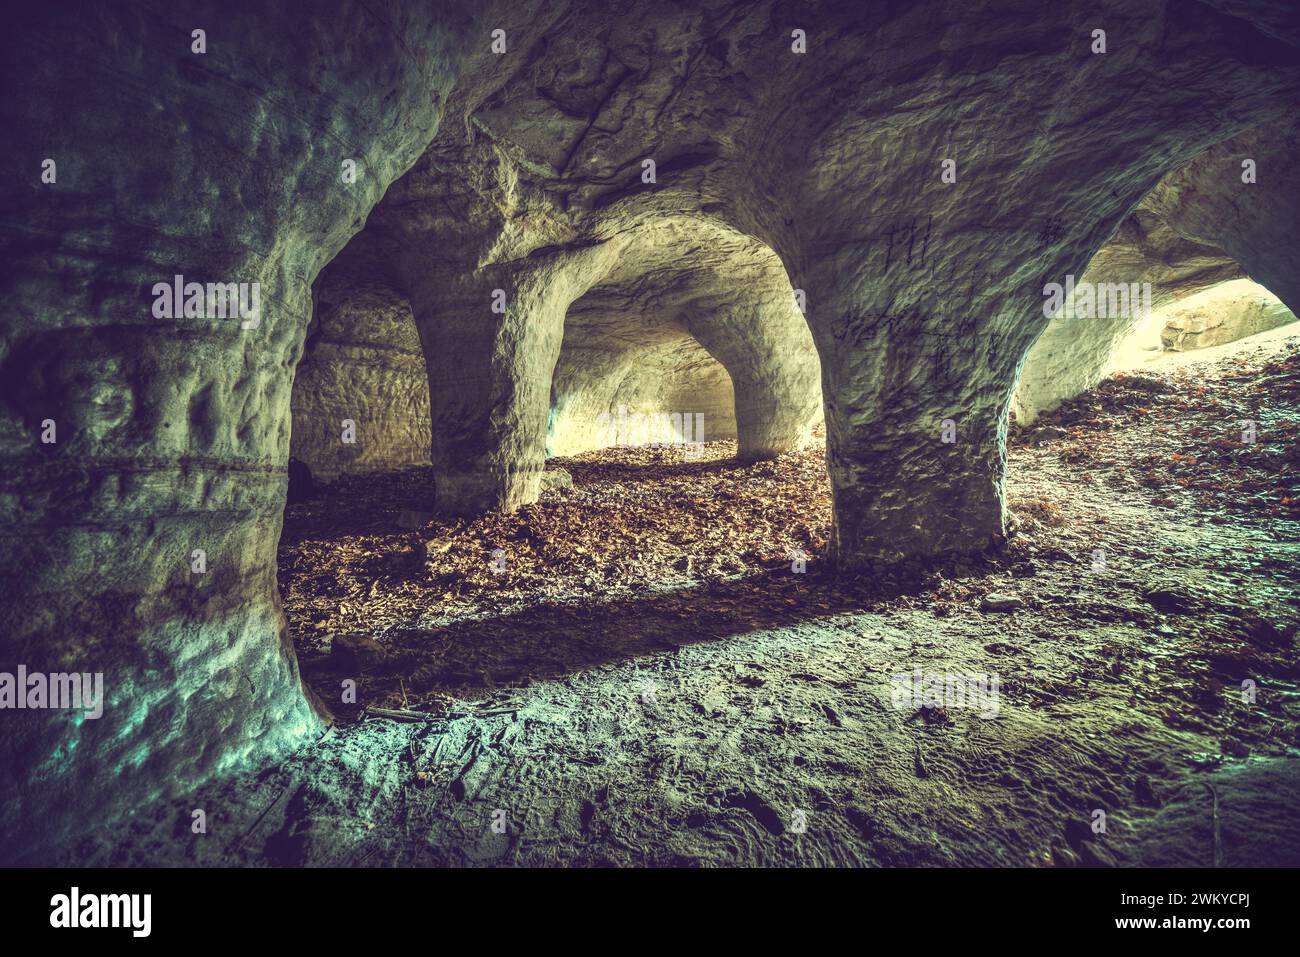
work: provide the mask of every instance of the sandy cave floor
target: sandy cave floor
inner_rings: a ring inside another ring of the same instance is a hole
[[[554,462],[574,479],[520,512],[463,522],[423,522],[429,478],[424,469],[342,481],[288,512],[279,558],[285,608],[307,682],[334,707],[338,724],[282,765],[142,810],[132,823],[77,846],[70,859],[86,864],[475,865],[853,865],[1300,864],[1300,450],[1300,340],[1291,339],[1164,371],[1116,377],[1011,438],[1009,493],[1017,530],[1003,555],[933,567],[917,565],[850,580],[827,575],[821,561],[831,519],[822,448],[747,467],[729,461],[729,443],[710,443],[701,462],[684,461],[681,450],[614,450]],[[892,706],[890,677],[917,669],[999,675],[998,715]],[[400,722],[337,703],[342,680],[358,679],[362,705],[414,713]],[[986,608],[987,594],[1013,596],[1023,607],[1003,612]],[[208,834],[189,833],[193,807],[206,809]],[[1241,418],[1259,422],[1256,444],[1241,442]],[[791,549],[808,553],[806,574],[791,572]],[[1257,702],[1243,701],[1241,682],[1256,682]],[[1106,833],[1092,831],[1096,809],[1106,812]]]

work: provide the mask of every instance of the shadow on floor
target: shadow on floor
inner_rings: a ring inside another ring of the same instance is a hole
[[[666,463],[629,463],[605,461],[593,462],[562,460],[556,462],[556,466],[563,468],[570,473],[576,485],[580,486],[592,482],[644,483],[674,478],[695,478],[732,472],[745,472],[753,469],[756,463],[744,461],[734,457],[694,462],[689,461]]]
[[[643,656],[663,653],[688,645],[801,624],[840,614],[870,611],[923,588],[921,576],[887,575],[872,580],[794,574],[787,565],[744,577],[604,602],[546,602],[500,617],[463,620],[440,627],[395,629],[383,636],[383,643],[368,642],[362,652],[304,658],[301,665],[310,682],[333,691],[339,678],[360,671],[361,698],[373,704],[387,695],[389,707],[418,699],[469,698],[504,687],[524,687],[533,681],[560,679],[581,671],[619,664]]]

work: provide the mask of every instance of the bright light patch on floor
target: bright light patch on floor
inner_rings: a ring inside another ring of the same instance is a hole
[[[1171,320],[1241,309],[1245,303],[1259,301],[1258,309],[1270,315],[1287,308],[1264,287],[1247,278],[1227,282],[1155,310],[1137,325],[1133,332],[1116,346],[1107,369],[1107,376],[1112,372],[1171,367],[1217,358],[1244,348],[1250,348],[1300,334],[1300,322],[1293,318],[1291,322],[1229,342],[1204,348],[1192,348],[1181,351],[1169,350],[1162,342],[1162,334]]]

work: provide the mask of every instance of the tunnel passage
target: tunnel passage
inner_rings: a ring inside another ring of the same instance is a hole
[[[820,413],[819,369],[813,344],[780,261],[762,245],[713,226],[672,221],[638,233],[617,267],[570,307],[565,320],[564,346],[556,372],[551,438],[557,448],[599,448],[601,428],[622,410],[699,416],[704,433],[694,441],[735,438],[741,461],[769,458],[803,445]]]
[[[674,217],[716,222],[775,251],[805,303],[820,363],[835,514],[831,557],[845,571],[986,548],[1005,537],[1005,422],[1018,368],[1046,321],[1038,310],[1043,283],[1079,273],[1159,180],[1218,142],[1285,117],[1300,93],[1297,38],[1246,4],[1137,1],[1123,11],[1019,3],[826,6],[803,13],[765,2],[692,12],[675,5],[631,4],[611,18],[607,4],[364,2],[335,9],[276,2],[223,14],[202,61],[186,39],[213,7],[184,1],[144,13],[123,3],[15,12],[3,39],[4,119],[17,172],[5,178],[3,375],[4,659],[52,670],[74,665],[107,673],[105,717],[78,725],[49,710],[8,716],[0,757],[6,775],[0,829],[8,855],[84,825],[85,807],[121,811],[310,741],[322,725],[302,692],[275,590],[274,552],[283,510],[293,371],[307,332],[311,281],[357,230],[374,228],[419,331],[431,382],[431,454],[453,509],[511,508],[534,498],[541,471],[552,380],[569,308],[633,254],[634,230]],[[264,311],[253,329],[216,317],[155,314],[148,291],[178,275],[201,282],[260,282]],[[1226,233],[1209,239],[1295,308],[1267,249],[1238,249]],[[1099,15],[1116,20],[1105,55],[1089,50]],[[791,50],[791,18],[808,18],[809,56]],[[512,53],[493,55],[488,38],[504,26]],[[41,159],[55,153],[58,181],[41,181]],[[1164,218],[1187,235],[1204,232],[1167,210]],[[47,419],[61,437],[41,442]]]
[[[552,377],[546,455],[566,455],[617,443],[610,423],[620,417],[688,415],[704,424],[698,440],[738,439],[740,459],[766,458],[801,445],[820,410],[819,377],[812,343],[778,259],[753,243],[725,242],[714,263],[684,255],[678,239],[650,259],[630,255],[629,263],[573,304],[566,315],[562,348]],[[323,479],[430,463],[429,384],[423,350],[409,304],[395,287],[373,245],[361,234],[322,273],[314,287],[314,309],[294,387],[291,453]],[[737,431],[736,391],[743,395],[743,430]],[[657,440],[677,444],[683,436],[664,433]],[[355,426],[350,442],[341,438],[346,422]]]
[[[1130,294],[1134,287],[1149,285],[1151,296],[1145,305],[1102,293],[1102,301],[1119,315],[1099,315],[1094,307],[1084,316],[1073,301],[1052,319],[1027,353],[1012,405],[1018,425],[1030,425],[1038,416],[1097,384],[1103,378],[1115,349],[1143,322],[1145,309],[1154,310],[1241,276],[1241,268],[1220,250],[1184,239],[1150,212],[1139,206],[1092,259],[1078,283],[1091,290],[1119,284]],[[1123,307],[1116,311],[1110,307],[1110,298]]]
[[[555,371],[546,445],[547,456],[568,456],[621,444],[685,445],[691,442],[737,438],[733,383],[725,368],[702,347],[681,324],[662,319],[657,321],[606,309],[589,295],[571,306],[565,321],[565,338]]]
[[[1300,195],[1291,176],[1280,173],[1300,142],[1300,127],[1270,123],[1211,147],[1163,178],[1090,261],[1079,282],[1093,290],[1109,284],[1150,285],[1149,310],[1156,310],[1247,274],[1283,301],[1294,312],[1300,293],[1293,279],[1300,254],[1300,235],[1295,224],[1300,214]],[[1115,350],[1145,317],[1131,307],[1118,316],[1095,315],[1052,319],[1027,354],[1013,403],[1018,422],[1024,424],[1098,383],[1108,369]],[[1253,318],[1243,315],[1233,325],[1244,330],[1268,326],[1263,309]],[[1275,316],[1273,325],[1286,318]]]
[[[495,141],[479,135],[436,141],[422,161],[390,190],[357,242],[378,247],[410,300],[428,363],[436,508],[443,514],[472,515],[494,509],[510,510],[537,499],[549,430],[587,429],[572,417],[588,400],[574,404],[564,389],[577,380],[561,366],[559,392],[552,385],[564,342],[572,349],[597,347],[581,330],[596,328],[581,321],[566,337],[566,317],[575,303],[593,293],[628,322],[637,311],[666,312],[728,370],[733,386],[739,453],[744,458],[768,457],[800,443],[818,410],[815,353],[780,260],[762,244],[712,216],[636,209],[615,214],[604,208],[585,222],[557,208],[553,196],[526,182],[525,173]],[[614,290],[639,281],[639,297]]]

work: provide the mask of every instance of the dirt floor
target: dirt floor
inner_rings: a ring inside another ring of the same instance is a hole
[[[427,521],[430,480],[424,469],[341,481],[287,513],[281,549],[281,592],[306,679],[339,717],[334,729],[281,766],[222,782],[181,803],[155,805],[127,827],[76,848],[77,862],[326,865],[1300,865],[1300,444],[1300,340],[1290,339],[1141,375],[1118,376],[1011,438],[1008,494],[1017,529],[1004,553],[973,561],[890,569],[852,579],[830,575],[822,562],[831,512],[822,448],[747,467],[731,462],[732,445],[710,443],[702,461],[685,461],[681,450],[616,450],[548,463],[573,479],[516,514],[456,523]],[[924,707],[898,695],[895,677],[996,676],[997,696]],[[190,833],[193,807],[206,809],[208,833]],[[357,705],[339,700],[347,680],[358,682]]]

